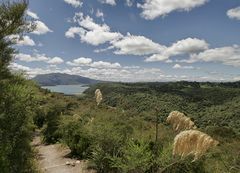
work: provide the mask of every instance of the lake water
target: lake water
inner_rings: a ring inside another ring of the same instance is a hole
[[[47,89],[48,89],[53,92],[63,93],[69,95],[75,95],[82,94],[85,90],[89,88],[88,86],[84,85],[58,85],[54,86],[42,86],[42,88]]]

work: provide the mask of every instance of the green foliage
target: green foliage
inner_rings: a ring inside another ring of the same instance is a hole
[[[81,158],[88,158],[90,154],[90,147],[92,143],[92,139],[91,135],[88,130],[83,127],[84,125],[83,121],[81,120],[75,120],[69,122],[65,125],[62,125],[61,131],[62,131],[63,136],[63,140],[69,147],[71,149],[72,155],[77,156]]]
[[[33,128],[32,122],[32,118],[35,112],[36,104],[33,91],[30,84],[20,77],[11,77],[13,78],[4,81],[0,81],[0,137],[0,166],[1,172],[5,173],[12,172],[30,172],[32,155],[30,144],[31,136],[31,132]]]
[[[175,162],[174,162],[166,167],[162,170],[161,169],[161,173],[207,173],[207,172],[204,167],[204,162],[201,160],[199,160],[195,162],[191,162],[191,160],[189,159],[184,159],[186,160],[182,160]]]
[[[125,144],[130,135],[132,134],[133,130],[130,125],[129,125],[125,122],[126,120],[123,116],[119,116],[112,114],[107,113],[109,114],[103,115],[98,116],[100,117],[96,117],[90,127],[93,138],[92,149],[92,154],[91,161],[95,164],[96,168],[99,172],[110,172],[114,170],[116,169],[111,166],[111,157],[120,155],[120,150]]]
[[[14,45],[14,41],[8,39],[9,35],[16,34],[20,35],[33,29],[31,26],[31,22],[27,22],[24,15],[27,8],[27,2],[23,0],[21,1],[8,1],[10,2],[2,1],[0,4],[0,170],[2,173],[19,172],[17,173],[27,172],[31,173],[34,172],[32,160],[33,159],[33,155],[30,144],[32,131],[33,131],[33,120],[32,120],[36,110],[37,104],[35,93],[36,86],[30,82],[26,81],[23,77],[16,75],[12,75],[8,67],[12,60],[15,50],[12,46]]]
[[[132,140],[129,140],[126,145],[122,148],[121,155],[123,156],[119,157],[115,157],[111,158],[112,164],[111,162],[111,166],[118,169],[120,171],[118,172],[129,173],[143,173],[150,169],[152,165],[153,156],[152,152],[149,147],[149,144],[141,141],[140,142]]]
[[[230,127],[226,127],[222,126],[223,127],[215,126],[207,126],[205,130],[207,133],[208,134],[215,137],[216,138],[220,141],[226,141],[228,137],[228,139],[233,139],[237,137],[237,135],[235,131],[231,128]]]
[[[101,89],[104,96],[104,103],[108,105],[114,105],[114,106],[124,110],[128,116],[144,116],[146,120],[151,120],[155,119],[148,114],[153,111],[154,107],[165,108],[161,112],[160,122],[164,122],[170,111],[177,110],[183,112],[193,119],[197,126],[203,128],[217,125],[231,127],[235,132],[240,133],[240,120],[239,116],[240,114],[239,110],[240,102],[240,90],[235,83],[229,83],[225,84],[221,83],[210,83],[175,82],[171,83],[137,83],[133,84],[117,83],[98,84],[89,88],[85,93],[89,96],[97,88]]]
[[[24,0],[22,0],[18,2],[17,1],[7,2],[1,2],[0,5],[0,80],[4,79],[9,77],[10,73],[8,69],[8,65],[9,65],[13,57],[13,53],[16,53],[15,49],[11,47],[14,43],[15,42],[8,39],[6,39],[7,37],[13,34],[20,34],[20,35],[25,32],[27,32],[33,29],[34,29],[34,27],[31,22],[26,22],[25,16],[24,15],[25,11],[27,8],[27,2]]]
[[[34,123],[38,128],[42,128],[46,121],[46,114],[43,109],[44,108],[39,108],[36,112],[35,116],[33,118]]]
[[[43,130],[44,140],[47,143],[54,143],[58,141],[60,137],[60,134],[58,130],[59,128],[60,121],[60,117],[64,109],[62,106],[63,105],[54,105],[49,111],[46,116],[46,124]]]

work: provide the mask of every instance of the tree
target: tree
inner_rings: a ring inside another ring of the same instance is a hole
[[[25,13],[28,4],[26,0],[22,0],[18,2],[14,1],[14,2],[7,1],[9,2],[2,2],[0,5],[0,80],[6,78],[4,77],[9,77],[10,73],[9,72],[8,67],[13,58],[15,52],[17,51],[12,47],[11,47],[14,43],[13,39],[12,41],[7,38],[11,35],[17,34],[21,36],[23,33],[28,32],[34,29],[34,24],[33,26],[32,22],[27,22],[25,15]]]
[[[12,46],[15,42],[7,38],[11,35],[16,34],[20,35],[31,30],[30,24],[24,16],[27,5],[27,1],[23,0],[18,2],[15,1],[1,2],[0,7],[0,169],[2,173],[12,173],[33,172],[32,165],[32,155],[30,143],[31,139],[32,123],[32,117],[35,112],[35,108],[36,104],[34,94],[33,85],[20,76],[11,74],[8,67],[11,62],[16,51]]]

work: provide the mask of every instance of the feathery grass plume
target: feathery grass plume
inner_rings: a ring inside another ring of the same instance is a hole
[[[202,155],[206,153],[209,148],[217,146],[220,143],[216,140],[215,140],[208,135],[204,133],[197,130],[187,130],[183,131],[176,136],[174,140],[173,151],[173,155],[179,155],[183,158],[189,155],[194,155],[194,160],[192,161],[195,161],[201,157]]]
[[[95,93],[96,103],[97,101],[97,106],[101,103],[102,99],[102,94],[100,90],[101,89],[96,89]]]
[[[172,125],[174,131],[179,132],[183,130],[196,129],[196,127],[193,121],[191,121],[191,119],[183,114],[183,113],[176,111],[172,111],[167,118],[166,122]]]

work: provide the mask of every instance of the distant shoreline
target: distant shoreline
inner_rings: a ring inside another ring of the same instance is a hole
[[[85,84],[79,84],[77,85],[62,85],[46,86],[41,86],[41,88],[50,90],[51,92],[58,93],[66,95],[71,95],[71,96],[75,95],[79,95],[81,94],[90,87],[89,85]]]
[[[56,84],[58,85],[40,85],[40,87],[48,87],[61,86],[70,86],[73,85],[71,86],[76,85],[80,85],[84,87],[90,87],[91,84],[58,84],[60,85]]]

